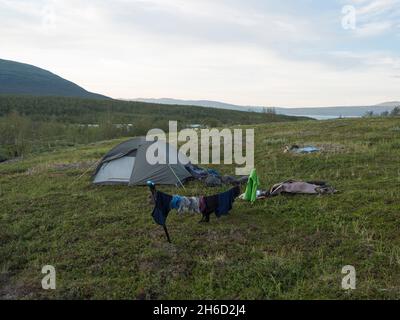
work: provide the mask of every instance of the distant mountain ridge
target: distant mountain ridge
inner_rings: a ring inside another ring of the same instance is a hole
[[[377,106],[386,107],[390,107],[394,108],[395,107],[400,106],[400,102],[398,101],[392,101],[390,102],[386,102],[376,105]]]
[[[214,108],[231,110],[242,111],[249,111],[250,108],[252,111],[261,112],[262,107],[252,106],[248,106],[248,107],[221,102],[208,100],[187,100],[167,98],[140,98],[132,100],[134,101],[150,103],[164,104],[173,105],[188,105]]]
[[[10,94],[42,96],[54,96],[73,97],[101,99],[109,99],[108,97],[98,94],[90,92],[84,89],[76,84],[50,72],[32,65],[17,62],[13,61],[0,59],[0,94]]]
[[[376,105],[366,106],[347,106],[327,107],[293,108],[284,108],[278,107],[273,109],[279,114],[295,116],[340,117],[340,116],[347,117],[358,117],[363,116],[366,112],[371,111],[377,114],[387,111],[391,111],[395,106],[400,106],[400,102],[396,101],[387,102]],[[165,98],[158,99],[150,98],[152,99],[140,98],[133,101],[174,105],[189,105],[215,108],[242,111],[262,112],[269,107],[255,106],[243,106],[220,102],[207,100],[184,100]]]
[[[74,83],[63,78],[51,72],[32,65],[17,62],[13,61],[0,59],[0,94],[21,95],[73,97],[81,98],[102,99],[111,99],[111,98],[95,93],[90,92]],[[396,101],[392,101],[370,106],[325,107],[315,108],[274,108],[277,114],[292,116],[321,117],[359,117],[371,111],[377,114],[387,111],[391,111],[395,106],[400,106],[400,102]],[[257,106],[244,106],[209,100],[183,100],[167,98],[155,99],[140,98],[131,100],[132,101],[171,105],[197,106],[204,107],[240,111],[263,112],[269,107]]]

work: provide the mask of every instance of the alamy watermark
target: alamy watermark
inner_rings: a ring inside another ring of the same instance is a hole
[[[148,132],[146,138],[147,141],[156,141],[147,149],[146,156],[147,162],[152,165],[159,164],[176,164],[180,163],[184,165],[189,163],[196,164],[237,164],[236,175],[248,175],[254,167],[254,129],[245,129],[246,134],[244,138],[242,129],[225,129],[221,130],[215,129],[202,129],[198,131],[194,129],[185,129],[178,132],[178,125],[177,121],[169,121],[168,145],[173,146],[168,148],[166,143],[167,139],[166,133],[160,129],[153,129]],[[179,147],[178,153],[178,143],[183,142],[185,143]],[[221,159],[222,151],[223,147],[223,158]]]
[[[342,8],[342,15],[343,13],[342,21],[342,25],[343,29],[348,30],[355,30],[357,26],[357,20],[356,9],[354,6],[350,5],[347,5]]]
[[[42,268],[42,274],[45,274],[41,282],[43,290],[44,289],[45,290],[50,290],[48,289],[55,290],[56,288],[56,271],[54,266],[50,265],[47,265]]]
[[[346,275],[342,280],[342,289],[347,290],[355,290],[356,288],[356,272],[355,267],[350,265],[347,265],[342,268],[342,274],[346,274]]]

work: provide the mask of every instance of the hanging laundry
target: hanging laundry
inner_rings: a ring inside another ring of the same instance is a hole
[[[166,222],[166,220],[171,209],[170,204],[172,200],[173,197],[167,194],[163,193],[159,191],[155,191],[155,206],[152,213],[152,216],[155,222],[160,225],[165,226]]]
[[[209,222],[209,217],[211,213],[215,212],[218,206],[218,195],[214,195],[210,196],[204,197],[205,207],[203,211],[202,210],[203,217],[203,221],[208,222]]]
[[[187,197],[176,195],[172,196],[158,191],[152,191],[155,206],[152,213],[153,218],[156,223],[165,227],[168,215],[171,209],[177,209],[178,214],[191,213],[201,213],[203,216],[202,221],[209,222],[209,217],[211,213],[215,213],[217,217],[227,215],[232,208],[235,200],[240,194],[240,186],[236,186],[228,191],[210,196],[192,197]]]
[[[187,211],[190,205],[190,202],[188,198],[186,197],[181,197],[181,200],[179,205],[177,209],[178,214],[182,214],[186,211]]]
[[[182,199],[182,197],[178,195],[174,195],[171,201],[170,207],[172,208],[170,209],[178,209],[181,203]]]
[[[236,186],[228,191],[218,194],[210,196],[204,197],[200,200],[201,214],[202,212],[203,217],[200,222],[209,222],[211,213],[215,213],[217,217],[221,217],[223,215],[227,215],[232,208],[233,204],[235,200],[240,194],[240,187]]]
[[[200,206],[199,202],[199,198],[197,197],[190,197],[190,208],[189,206],[190,211],[188,211],[194,213],[198,214],[202,213],[200,211],[199,205]]]
[[[206,203],[204,195],[203,197],[202,195],[199,199],[199,208],[201,213],[205,212],[206,208]]]
[[[244,199],[247,201],[255,202],[257,198],[257,190],[260,184],[260,182],[256,172],[256,169],[253,169],[249,177],[245,193],[245,195]]]
[[[233,204],[235,200],[240,194],[240,187],[238,186],[230,190],[225,192],[218,195],[218,204],[215,213],[217,217],[221,217],[223,215],[227,215],[232,208]]]
[[[181,200],[179,205],[177,209],[178,213],[178,214],[189,213],[200,213],[199,204],[199,198],[195,197],[181,197]]]
[[[210,214],[214,212],[217,208],[218,204],[218,195],[215,195],[211,196],[203,197],[203,204],[201,204],[201,212],[203,216],[200,222],[209,222],[210,220]]]

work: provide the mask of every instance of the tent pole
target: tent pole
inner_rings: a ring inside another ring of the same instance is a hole
[[[70,187],[80,179],[90,170],[96,166],[99,165],[100,161],[100,160],[94,163],[85,171],[77,178],[73,180],[73,182],[68,186]]]
[[[173,173],[175,177],[176,177],[183,189],[186,189],[183,184],[174,171],[168,163],[168,166]]]

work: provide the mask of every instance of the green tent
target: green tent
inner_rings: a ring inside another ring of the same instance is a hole
[[[192,177],[185,167],[190,161],[185,155],[181,153],[173,146],[163,141],[148,141],[143,137],[132,139],[122,143],[111,150],[103,157],[94,174],[93,179],[93,183],[97,185],[113,185],[117,184],[130,185],[146,185],[147,181],[151,181],[159,185],[182,185],[187,179]],[[157,157],[164,160],[157,164],[152,164],[147,161],[146,154],[148,150],[151,146],[158,151]],[[177,163],[170,163],[169,158],[170,154],[176,154],[178,159]]]

